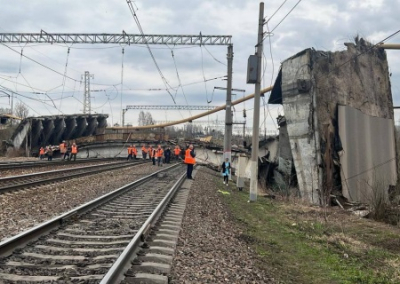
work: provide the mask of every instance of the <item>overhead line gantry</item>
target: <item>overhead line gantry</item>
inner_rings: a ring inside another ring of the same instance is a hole
[[[0,42],[5,43],[48,43],[52,44],[57,43],[80,44],[125,44],[129,45],[134,44],[169,45],[231,45],[232,36],[228,35],[170,35],[150,34],[146,35],[136,34],[128,34],[123,31],[121,34],[89,33],[47,33],[42,30],[40,33],[0,33]]]
[[[179,35],[141,34],[128,34],[124,31],[120,34],[92,33],[48,33],[42,30],[40,33],[0,33],[0,44],[13,43],[34,43],[67,44],[124,44],[129,45],[133,44],[172,45],[223,45],[227,46],[227,88],[225,114],[225,121],[224,150],[224,155],[230,162],[231,158],[232,116],[231,103],[232,89],[232,73],[233,53],[232,36],[228,35],[202,35],[201,33],[197,35]],[[122,109],[121,117],[122,119],[126,110]],[[121,123],[124,125],[124,121]]]

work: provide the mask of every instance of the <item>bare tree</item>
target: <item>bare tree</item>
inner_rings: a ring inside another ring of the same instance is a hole
[[[145,117],[145,125],[154,125],[155,123],[155,121],[154,121],[150,112],[146,112]]]
[[[139,114],[138,123],[139,126],[144,126],[145,124],[145,114],[142,110]]]
[[[29,114],[29,110],[23,103],[19,102],[16,105],[14,110],[15,116],[25,119],[28,115]]]
[[[142,110],[139,114],[138,123],[139,126],[151,125],[155,124],[155,122],[152,117],[151,113],[147,112],[145,114]]]
[[[10,114],[11,113],[11,109],[7,108],[0,108],[0,114]]]

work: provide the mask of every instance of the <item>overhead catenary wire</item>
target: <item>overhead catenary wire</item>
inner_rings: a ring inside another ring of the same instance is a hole
[[[287,1],[288,0],[284,0],[283,2],[277,9],[268,19],[266,22],[267,24],[277,13],[284,5]]]
[[[44,68],[49,70],[63,77],[64,77],[64,74],[34,59],[25,55],[26,54],[22,54],[23,57],[43,67]],[[14,52],[18,54],[20,54],[20,52],[1,42],[0,43],[0,44],[4,46]],[[107,84],[91,83],[91,85],[106,86],[114,86],[111,84]],[[81,81],[66,75],[65,78],[77,82]]]
[[[68,68],[68,64],[70,52],[70,48],[68,48],[67,53],[67,57],[65,65],[64,75],[62,83],[62,89],[61,98],[59,106],[60,111],[61,110],[62,104],[62,100],[64,93],[66,77]]]
[[[23,48],[21,48],[20,57],[19,68],[18,75],[16,77],[16,84],[18,81],[19,76],[21,76],[24,80],[27,85],[34,91],[31,85],[27,80],[23,74],[22,73],[22,59],[24,54],[23,53]],[[50,114],[52,112],[47,108],[46,104],[43,104],[46,109]],[[15,85],[15,89],[18,90],[17,87],[17,85]],[[39,98],[38,94],[35,95],[37,96],[39,100]],[[53,100],[52,103],[54,104]]]
[[[300,3],[303,0],[299,0],[292,8],[281,20],[271,31],[272,34],[279,26],[292,12]]]
[[[272,50],[271,36],[268,36],[268,40],[270,53],[272,69],[271,79],[270,82],[270,86],[274,85],[273,84],[273,81],[275,73],[275,68],[273,55]],[[275,122],[269,109],[269,105],[267,103],[267,109],[270,116],[276,129],[278,128]],[[268,23],[266,24],[267,30],[267,31],[270,35]],[[265,104],[265,95],[263,98]],[[271,95],[271,92],[268,93]]]
[[[202,46],[200,46],[201,54],[201,62],[202,72],[204,83],[206,98],[207,103],[209,103],[208,96],[207,85],[205,76],[204,67],[204,60]]]
[[[168,87],[172,88],[169,84],[167,80],[161,70],[158,64],[150,47],[150,46],[145,39],[144,31],[143,30],[131,0],[126,0],[127,3],[133,17],[136,23],[140,33],[146,43],[146,46],[152,59],[161,78],[170,96],[174,103],[175,105],[176,103],[176,102]]]
[[[175,68],[178,81],[178,88],[176,89],[175,98],[176,98],[177,93],[179,89],[180,88],[184,97],[187,106],[188,104],[189,106],[186,95],[182,86],[182,85],[179,73],[176,62],[175,57],[175,55],[173,49],[170,49],[171,53],[171,54]],[[187,111],[189,111],[189,115],[192,116],[192,114],[190,110]],[[180,111],[179,112],[181,115],[183,117]]]
[[[227,64],[221,61],[216,58],[215,57],[208,49],[204,44],[205,51],[206,50],[211,57],[217,62],[225,66],[227,66]]]

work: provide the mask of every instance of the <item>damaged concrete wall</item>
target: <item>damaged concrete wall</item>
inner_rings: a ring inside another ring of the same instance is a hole
[[[360,111],[364,115],[392,120],[382,124],[387,126],[393,123],[393,105],[388,64],[385,50],[375,47],[362,39],[357,38],[355,43],[346,43],[347,51],[331,52],[311,51],[312,83],[318,106],[316,110],[318,118],[318,129],[321,140],[321,154],[323,158],[323,162],[321,166],[323,170],[323,179],[325,198],[329,199],[329,194],[347,186],[346,181],[349,177],[344,175],[339,166],[334,166],[340,164],[337,152],[341,150],[342,146],[339,139],[338,130],[338,105],[348,106]],[[386,152],[393,151],[386,147],[382,148],[377,145],[370,144],[365,149],[364,155],[371,158],[369,168],[377,166],[381,161],[371,157],[387,157]],[[366,196],[362,191],[366,188],[357,186],[352,181],[352,185],[358,187],[352,196],[345,194],[351,201],[367,201],[360,196]],[[348,148],[343,151],[349,160],[359,160],[361,153]],[[369,119],[365,116],[359,116],[365,122]],[[394,139],[392,134],[385,139]],[[339,175],[342,182],[337,183]],[[354,180],[359,184],[361,180]],[[385,129],[390,132],[394,129]],[[388,184],[392,184],[391,178]],[[357,135],[355,131],[352,135]]]
[[[346,44],[348,50],[335,52],[317,51],[313,49],[307,49],[286,60],[282,64],[281,71],[275,84],[268,103],[283,104],[289,138],[301,196],[312,203],[324,204],[329,202],[330,194],[342,191],[342,183],[347,179],[342,176],[339,155],[340,150],[344,150],[349,159],[354,159],[361,154],[349,149],[343,149],[340,141],[338,123],[338,106],[342,105],[351,107],[366,115],[391,120],[384,125],[393,124],[393,107],[388,65],[385,51],[381,48],[373,46],[362,39],[357,38],[355,44]],[[381,151],[390,151],[372,145],[366,149],[365,155],[377,156],[382,155]],[[387,139],[393,139],[393,135],[389,135]],[[354,194],[355,197],[363,194]],[[373,167],[378,166],[373,163]]]
[[[319,204],[318,167],[316,157],[316,151],[311,108],[313,102],[310,90],[300,92],[298,86],[298,79],[311,81],[311,74],[309,66],[311,58],[309,49],[297,55],[288,59],[282,63],[282,97],[283,107],[287,124],[287,128],[293,160],[295,167],[300,193],[303,199],[315,204]]]

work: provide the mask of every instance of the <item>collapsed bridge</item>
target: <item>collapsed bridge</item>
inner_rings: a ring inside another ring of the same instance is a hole
[[[27,118],[22,121],[12,136],[10,142],[15,149],[25,148],[31,151],[47,145],[57,145],[64,140],[71,140],[82,137],[100,134],[104,134],[107,123],[108,114],[73,114],[71,115],[57,115],[34,117]]]

